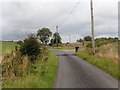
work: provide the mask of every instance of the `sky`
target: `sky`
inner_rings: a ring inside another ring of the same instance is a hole
[[[60,34],[62,38],[62,42],[69,42],[69,38],[70,38],[70,42],[76,42],[77,39],[82,38],[86,36],[91,36],[91,19],[90,4],[90,0],[0,0],[0,17],[1,21],[0,26],[0,31],[1,35],[0,36],[0,40],[23,40],[28,34],[37,32],[37,30],[45,27],[49,28],[53,33],[56,32],[56,28],[54,28],[58,25],[59,26],[58,31]],[[95,38],[100,37],[117,37],[118,35],[118,1],[120,0],[93,0],[94,14],[94,24]]]

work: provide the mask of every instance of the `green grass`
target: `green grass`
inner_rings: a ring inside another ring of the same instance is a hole
[[[4,41],[0,41],[0,54],[5,52],[7,50],[14,50],[16,45],[17,46],[18,46],[16,42],[10,42]]]
[[[108,73],[117,79],[118,79],[119,75],[119,74],[118,71],[119,73],[118,68],[118,64],[113,62],[109,59],[105,57],[94,56],[89,53],[90,52],[84,51],[80,51],[75,54],[80,57],[84,60],[96,66],[104,71]]]
[[[58,63],[58,59],[54,52],[50,51],[49,52],[47,58],[48,56],[48,60],[46,62],[42,62],[41,60],[38,61],[34,64],[30,64],[27,71],[31,72],[29,74],[25,74],[28,72],[24,72],[24,75],[22,77],[18,77],[13,79],[8,79],[3,82],[3,88],[52,88],[56,77]]]

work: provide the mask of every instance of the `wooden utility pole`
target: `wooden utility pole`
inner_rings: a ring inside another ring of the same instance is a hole
[[[94,36],[94,24],[93,11],[93,4],[92,0],[91,1],[90,3],[91,7],[91,24],[92,36],[92,54],[95,55],[95,49]]]
[[[56,26],[56,31],[58,34],[58,26]]]
[[[58,43],[57,36],[58,30],[58,26],[56,26],[56,44],[58,48]]]
[[[71,43],[71,39],[69,34],[69,43]]]

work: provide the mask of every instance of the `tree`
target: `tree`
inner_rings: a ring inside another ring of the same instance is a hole
[[[50,45],[57,44],[57,45],[62,43],[61,40],[62,40],[59,34],[59,32],[58,34],[57,32],[53,34],[53,37],[50,42]]]
[[[113,38],[112,37],[108,37],[108,40],[113,40]]]
[[[84,39],[86,41],[91,41],[93,39],[89,36],[85,36]]]
[[[54,40],[54,44],[61,44],[62,43],[61,40],[62,40],[59,34],[60,33],[55,32],[57,33],[54,33],[53,38]]]
[[[113,38],[116,40],[118,40],[118,37]]]
[[[50,40],[50,44],[49,44],[51,47],[54,43],[54,39],[53,38]]]
[[[42,43],[46,45],[49,41],[49,39],[52,35],[52,32],[47,28],[41,28],[43,29],[39,29],[37,32],[37,35]]]
[[[84,40],[80,38],[80,39],[76,41],[78,42],[82,42]]]

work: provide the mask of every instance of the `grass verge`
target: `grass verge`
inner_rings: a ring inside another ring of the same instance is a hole
[[[56,77],[57,72],[57,68],[58,62],[57,57],[54,52],[50,51],[49,50],[47,57],[48,58],[47,61],[38,60],[35,64],[30,64],[26,72],[25,71],[22,77],[17,77],[12,79],[8,79],[4,81],[3,82],[3,88],[52,88]]]
[[[120,77],[119,73],[120,73],[118,70],[118,63],[114,63],[114,62],[105,57],[93,56],[89,53],[86,51],[80,51],[75,54],[80,57],[84,60],[96,66],[104,71],[108,73],[117,79],[119,79],[120,81],[120,78],[117,77]]]

